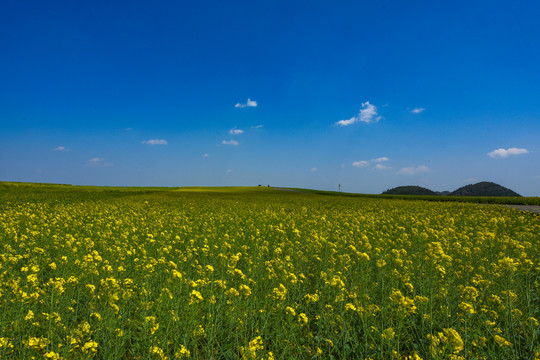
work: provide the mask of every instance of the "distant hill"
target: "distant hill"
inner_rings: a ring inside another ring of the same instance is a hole
[[[423,187],[417,186],[400,186],[385,191],[381,194],[398,195],[437,195],[437,193],[433,191]]]
[[[468,185],[460,188],[449,194],[451,196],[503,196],[508,197],[510,196],[519,197],[522,196],[513,191],[509,189],[495,183],[491,182],[479,182],[479,183]]]

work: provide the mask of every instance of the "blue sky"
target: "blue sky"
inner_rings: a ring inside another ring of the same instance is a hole
[[[420,185],[435,190],[450,190],[479,181],[493,181],[528,196],[540,196],[540,1],[230,1],[103,1],[81,2],[55,1],[13,1],[0,4],[0,180],[100,185],[173,186],[200,185],[211,186],[264,184],[336,190],[340,183],[343,191],[377,193],[398,185]]]

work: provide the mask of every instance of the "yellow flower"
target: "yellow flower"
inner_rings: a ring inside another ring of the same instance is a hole
[[[282,284],[280,284],[278,288],[274,288],[273,291],[273,297],[277,300],[284,301],[286,297],[287,291],[286,287]]]
[[[190,352],[184,345],[180,345],[180,349],[176,352],[175,357],[178,359],[189,358],[190,356]]]
[[[347,303],[345,306],[345,310],[350,310],[355,311],[358,309],[351,303]]]
[[[452,344],[454,349],[454,353],[458,353],[463,350],[464,346],[463,340],[459,334],[455,329],[451,328],[444,328],[443,332],[447,340],[446,342],[449,344]]]
[[[164,360],[168,358],[169,357],[165,356],[163,349],[160,348],[156,346],[152,346],[150,349],[150,353],[153,354],[157,355],[159,358]]]
[[[394,338],[395,334],[394,328],[390,327],[386,329],[381,333],[381,336],[383,339],[390,340]]]
[[[494,338],[495,342],[500,346],[502,347],[506,346],[507,347],[511,347],[512,345],[509,341],[505,339],[505,338],[498,335],[495,335]]]
[[[82,351],[85,353],[89,352],[89,351],[93,353],[97,352],[98,343],[92,340],[85,343],[82,348]]]
[[[51,351],[44,353],[44,357],[48,359],[58,360],[62,359],[60,355],[58,353]]]
[[[48,341],[46,338],[40,337],[41,338],[35,337],[30,337],[27,341],[27,345],[32,348],[38,350],[42,350],[46,348],[48,343]]]
[[[308,318],[306,314],[304,313],[300,313],[298,316],[298,322],[302,324],[303,325],[307,325],[308,321]]]
[[[195,290],[191,290],[193,291],[190,294],[190,304],[194,303],[198,303],[204,300],[204,299],[199,291]]]
[[[11,342],[9,338],[4,337],[0,337],[0,350],[2,349],[9,348],[13,348],[13,344]]]
[[[34,314],[32,310],[28,310],[28,312],[24,319],[26,320],[30,320],[34,318]]]
[[[243,284],[239,286],[239,291],[242,295],[246,297],[251,295],[251,290],[248,285]]]
[[[296,316],[296,312],[294,308],[288,306],[288,307],[285,308],[286,313],[287,313],[293,316]]]

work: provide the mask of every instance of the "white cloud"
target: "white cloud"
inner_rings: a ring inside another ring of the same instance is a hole
[[[362,103],[362,108],[357,115],[347,120],[339,120],[335,125],[346,126],[353,124],[357,122],[361,122],[370,123],[377,122],[383,118],[377,112],[377,107],[368,101]]]
[[[419,107],[420,108],[415,108],[411,110],[411,113],[416,114],[418,114],[423,112],[427,109],[423,108]]]
[[[234,171],[231,169],[227,169],[226,171],[227,173],[231,173]]]
[[[239,103],[235,104],[235,108],[255,107],[259,106],[258,105],[257,102],[248,98],[246,102],[247,103]]]
[[[314,172],[318,170],[317,167],[313,167],[314,168],[310,168],[312,169],[310,170]]]
[[[235,135],[239,135],[245,132],[243,131],[245,130],[237,129],[231,129],[230,131],[229,129],[229,134]]]
[[[409,175],[414,175],[418,173],[425,173],[431,171],[427,166],[421,165],[422,166],[412,167],[406,167],[401,169],[397,172],[398,174]]]
[[[54,147],[53,151],[67,151],[68,149],[63,146],[59,146],[55,148]]]
[[[108,167],[113,166],[113,163],[106,162],[104,158],[94,157],[96,158],[92,158],[87,161],[86,166],[91,167]]]
[[[380,170],[388,170],[391,168],[382,164],[376,164],[375,167],[375,169]]]
[[[363,161],[356,161],[352,163],[352,166],[357,167],[362,167],[360,168],[367,167],[369,166],[369,161],[361,160]]]
[[[224,140],[223,139],[222,144],[226,145],[230,145],[237,146],[239,145],[239,142],[235,140]]]
[[[261,128],[264,126],[262,125],[255,125],[257,126],[252,126],[252,128],[257,129],[257,128]]]
[[[370,161],[377,163],[389,161],[390,159],[386,157],[381,157],[377,158]]]
[[[207,153],[206,153],[202,156],[204,157],[206,157],[204,158],[211,156]]]
[[[168,145],[168,142],[164,139],[149,139],[151,140],[146,140],[142,141],[142,144],[153,145]]]
[[[350,125],[358,121],[356,117],[354,117],[347,120],[341,120],[336,123],[337,125],[344,126]]]
[[[527,149],[519,148],[512,148],[504,149],[500,148],[493,151],[487,154],[489,156],[493,158],[506,158],[511,155],[516,155],[525,154],[529,152]]]

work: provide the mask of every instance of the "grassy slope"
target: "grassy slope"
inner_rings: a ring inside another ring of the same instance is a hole
[[[128,193],[132,194],[135,193],[146,194],[155,192],[174,191],[182,192],[238,194],[245,193],[263,193],[268,194],[285,193],[293,195],[306,194],[333,196],[390,199],[414,200],[444,202],[460,202],[490,204],[531,205],[535,205],[540,206],[540,197],[491,197],[467,196],[413,195],[393,195],[352,193],[299,188],[281,188],[285,190],[292,190],[292,192],[285,191],[273,188],[263,187],[241,187],[237,186],[215,187],[196,187],[192,186],[180,187],[118,187],[96,186],[77,186],[61,184],[32,183],[12,182],[0,182],[0,191],[17,188],[19,194],[24,194],[24,189],[39,189],[42,191],[54,192],[63,191],[67,189],[76,189],[79,191],[90,191],[97,195],[101,194],[108,195],[122,196]]]
[[[379,198],[384,199],[420,200],[427,201],[450,202],[463,202],[491,204],[531,205],[540,205],[540,197],[495,197],[473,196],[455,196],[433,195],[404,195],[370,194],[351,193],[332,191],[327,191],[310,189],[294,188],[287,188],[287,189],[305,193],[321,195],[327,195],[353,197]]]

